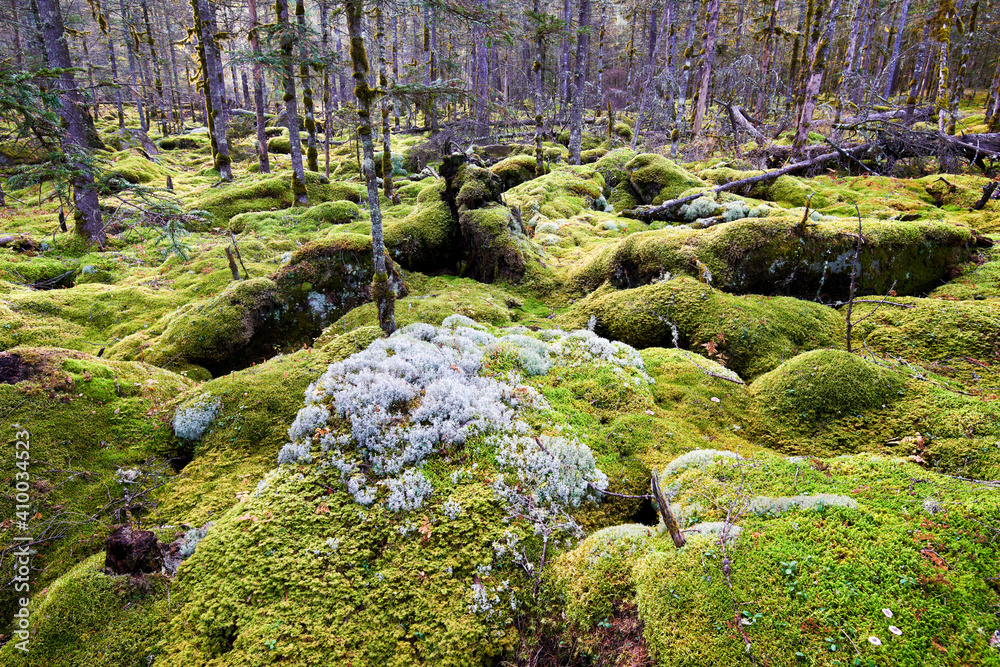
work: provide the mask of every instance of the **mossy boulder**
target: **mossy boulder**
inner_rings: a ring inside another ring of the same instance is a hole
[[[300,217],[302,221],[314,223],[319,226],[347,224],[361,218],[361,212],[357,204],[348,200],[338,200],[320,203],[305,210]]]
[[[522,229],[512,215],[510,209],[504,206],[489,207],[462,211],[459,215],[459,226],[466,249],[466,271],[472,277],[490,283],[503,280],[517,282],[523,277],[526,271],[525,255],[531,252]]]
[[[384,233],[385,245],[394,258],[407,269],[429,271],[445,269],[454,265],[458,249],[456,242],[458,227],[450,209],[444,198],[445,182],[441,180],[423,188],[416,197],[416,207],[402,220],[386,222]]]
[[[519,207],[522,216],[526,221],[538,214],[554,220],[566,219],[592,208],[603,196],[604,181],[600,173],[591,167],[565,166],[553,170],[546,174],[515,187],[504,194],[504,200],[509,205]]]
[[[214,375],[227,372],[267,358],[273,354],[275,344],[282,340],[284,332],[276,326],[285,307],[284,300],[273,280],[264,277],[230,283],[220,294],[206,300],[186,305],[166,317],[156,328],[163,332],[152,338],[144,331],[124,339],[109,349],[110,357],[138,359],[160,366],[181,362],[202,366]]]
[[[20,667],[38,666],[69,667],[82,664],[112,667],[138,667],[147,662],[147,656],[157,655],[156,646],[170,617],[167,600],[170,582],[165,578],[147,576],[137,579],[127,576],[113,576],[103,573],[104,554],[100,553],[83,561],[46,589],[33,595],[31,611],[31,635],[25,652],[17,650],[14,639],[0,651],[0,663]]]
[[[306,244],[294,252],[289,262],[272,277],[282,297],[281,331],[274,334],[286,345],[291,341],[310,341],[321,333],[323,328],[353,308],[371,300],[371,284],[374,277],[374,263],[370,237],[348,233],[332,234],[325,240]],[[398,269],[387,251],[386,260],[391,285],[397,298],[406,295],[406,288]]]
[[[633,159],[637,156],[636,152],[628,148],[623,147],[611,151],[596,161],[594,166],[597,171],[602,174],[607,186],[613,188],[619,184],[627,181],[628,177],[625,166]]]
[[[786,208],[795,208],[805,206],[808,201],[812,209],[823,208],[831,203],[822,190],[796,177],[785,175],[770,181],[754,184],[737,193],[750,197],[776,203]],[[716,185],[722,185],[759,175],[765,172],[757,170],[740,170],[724,166],[717,166],[697,172],[699,177]]]
[[[655,154],[639,154],[625,164],[624,169],[631,191],[641,204],[658,204],[675,198],[692,188],[705,187],[706,183],[692,173],[674,163],[661,155]]]
[[[694,275],[720,289],[734,293],[780,294],[812,299],[846,300],[850,290],[851,268],[857,244],[856,224],[846,220],[829,220],[811,224],[803,234],[798,221],[790,219],[756,218],[732,221],[703,230],[676,228],[639,233],[596,251],[570,274],[573,289],[593,290],[607,279],[616,287],[633,287],[648,283],[665,273]],[[969,257],[971,233],[967,228],[931,221],[900,222],[892,221],[866,221],[858,275],[858,294],[887,293],[892,285],[899,294],[917,294],[934,286],[949,270]]]
[[[787,419],[796,422],[817,422],[829,417],[879,409],[898,400],[904,383],[902,377],[856,355],[842,350],[812,350],[798,355],[754,381],[749,390],[756,400],[758,409],[772,419],[779,421]]]
[[[209,147],[210,143],[207,137],[200,135],[188,135],[184,136],[172,136],[163,138],[156,142],[157,146],[163,150],[167,150],[171,151],[178,150],[189,150]]]
[[[291,153],[291,145],[289,136],[285,134],[280,135],[269,138],[267,142],[267,149],[269,153],[287,155]]]
[[[128,152],[111,163],[108,167],[108,174],[120,178],[130,184],[137,185],[143,185],[166,177],[166,171],[163,167],[140,155]]]
[[[672,347],[676,344],[722,362],[742,377],[753,378],[774,368],[784,360],[806,350],[843,344],[844,328],[843,316],[833,308],[788,297],[735,296],[724,293],[689,277],[679,277],[633,289],[618,290],[606,286],[587,296],[556,320],[565,328],[584,327],[594,317],[594,330],[601,335],[638,347]]]

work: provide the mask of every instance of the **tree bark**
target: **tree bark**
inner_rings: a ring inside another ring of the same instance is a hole
[[[959,103],[964,90],[967,71],[968,59],[975,33],[979,9],[979,0],[974,0],[970,10],[969,19],[961,36],[963,41],[959,59],[958,68],[951,85],[951,97],[949,105],[949,124],[947,130],[948,135],[955,135]]]
[[[229,155],[226,122],[220,111],[223,104],[218,84],[220,63],[217,52],[213,28],[215,24],[214,17],[215,7],[212,0],[191,0],[194,11],[195,29],[198,36],[198,52],[201,63],[201,72],[206,108],[206,118],[211,140],[214,164],[220,174],[220,180],[228,182],[232,180],[231,161]]]
[[[63,70],[53,81],[60,92],[59,114],[66,129],[65,148],[70,157],[72,172],[71,180],[75,209],[75,231],[90,242],[103,247],[106,242],[101,210],[91,167],[81,159],[86,152],[88,144],[87,118],[84,114],[84,100],[77,86],[71,69],[72,65],[66,40],[59,0],[37,0],[38,17],[49,67]]]
[[[315,111],[308,58],[309,58],[305,37],[306,25],[304,0],[297,0],[295,10],[297,25],[300,31],[299,39],[300,55],[299,73],[303,89],[303,103],[304,119],[307,141],[307,169],[318,173],[318,145],[315,118]]]
[[[580,0],[579,19],[575,67],[576,71],[573,83],[570,138],[569,144],[570,154],[570,162],[575,165],[579,165],[581,161],[582,129],[585,98],[586,68],[586,62],[588,58],[590,13],[590,0]]]
[[[148,132],[148,127],[141,94],[138,88],[138,78],[136,64],[136,59],[133,49],[133,35],[134,29],[130,22],[128,13],[123,0],[119,0],[125,44],[128,58],[131,87],[132,96],[139,116],[140,126],[143,132]]]
[[[394,301],[395,295],[389,280],[386,262],[378,188],[376,180],[371,109],[378,92],[369,86],[367,77],[370,68],[362,34],[362,19],[363,13],[362,0],[344,0],[351,45],[350,49],[359,121],[358,133],[361,139],[363,154],[362,169],[365,177],[370,212],[374,273],[372,295],[376,305],[380,327],[387,336],[395,331]]]
[[[703,124],[709,98],[709,90],[713,69],[721,0],[710,0],[707,21],[707,25],[704,40],[704,52],[697,95],[696,106],[692,126],[692,133],[696,136],[700,135],[703,128]]]
[[[895,87],[895,84],[899,69],[899,63],[904,31],[908,15],[911,0],[903,0],[903,2],[892,51],[891,60],[889,64],[889,74],[887,78],[884,96],[887,100],[890,98]]]
[[[295,206],[304,206],[308,204],[308,199],[302,157],[295,84],[294,48],[297,40],[295,29],[291,26],[288,13],[288,0],[276,0],[276,7],[277,20],[282,30],[280,45],[283,56],[283,72],[284,98],[290,143],[290,153],[292,165],[292,186]]]
[[[383,193],[388,201],[398,204],[400,200],[393,188],[393,169],[391,147],[391,133],[389,119],[390,109],[392,102],[387,95],[389,84],[387,72],[388,67],[385,50],[384,18],[380,7],[376,5],[376,31],[375,42],[377,46],[379,55],[379,87],[384,96],[381,102],[382,134],[383,143],[382,162]]]
[[[831,4],[827,6],[825,28],[819,33],[812,49],[810,60],[809,73],[804,92],[804,97],[797,125],[793,147],[795,152],[801,152],[807,142],[809,130],[826,67],[826,60],[833,32],[836,26],[838,10],[842,0],[834,0]]]
[[[254,58],[252,72],[254,83],[254,101],[260,172],[266,174],[270,173],[269,158],[267,146],[265,108],[263,90],[263,77],[262,66],[258,60],[261,54],[260,49],[258,33],[260,25],[258,21],[256,0],[248,0],[249,21],[251,25],[248,37]]]

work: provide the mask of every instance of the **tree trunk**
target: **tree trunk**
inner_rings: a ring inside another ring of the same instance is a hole
[[[697,136],[701,134],[703,124],[709,98],[709,90],[713,69],[721,0],[710,0],[707,25],[704,40],[704,52],[697,95],[696,106],[692,126],[692,133]]]
[[[831,4],[827,6],[825,28],[820,32],[812,50],[809,69],[810,74],[806,82],[800,114],[798,119],[793,148],[794,152],[801,152],[807,142],[809,130],[826,67],[826,59],[834,30],[836,26],[838,12],[841,0],[834,0]],[[817,22],[821,18],[817,15]]]
[[[231,162],[228,149],[227,129],[225,119],[220,112],[222,102],[218,82],[219,61],[217,55],[213,28],[215,7],[211,0],[191,0],[194,11],[195,28],[198,38],[198,53],[201,64],[201,75],[206,108],[206,118],[209,129],[214,163],[220,174],[220,180],[228,182],[232,180]]]
[[[377,46],[379,55],[379,88],[384,96],[381,102],[382,134],[383,143],[382,162],[383,193],[387,200],[395,204],[400,202],[398,195],[393,191],[393,169],[391,147],[391,133],[389,119],[390,109],[392,102],[387,95],[389,84],[387,73],[388,68],[385,50],[385,42],[384,21],[381,8],[376,4],[376,31],[375,42]]]
[[[931,13],[924,22],[922,33],[921,41],[910,84],[910,88],[908,97],[906,104],[907,109],[911,114],[918,101],[921,77],[927,59],[929,47],[929,37],[933,14]]]
[[[475,60],[476,72],[475,82],[476,88],[476,117],[477,133],[481,138],[489,134],[489,74],[488,63],[487,32],[484,24],[479,30],[476,40],[476,56]],[[488,13],[488,0],[479,0],[484,14]]]
[[[258,21],[256,0],[248,0],[249,19],[251,26],[248,36],[254,59],[252,67],[252,73],[254,81],[254,99],[256,122],[256,131],[258,147],[260,172],[265,174],[270,173],[269,158],[267,146],[267,139],[265,129],[266,122],[263,89],[263,78],[262,67],[258,60],[260,56],[260,50],[258,32],[260,25]]]
[[[295,206],[304,206],[308,204],[308,199],[302,157],[295,84],[294,48],[297,40],[296,30],[290,24],[288,12],[288,0],[276,0],[275,6],[278,23],[281,29],[280,47],[283,54],[283,76],[285,109],[290,142],[290,153],[292,165],[292,186]]]
[[[580,0],[579,21],[575,66],[576,70],[573,84],[570,139],[569,144],[571,164],[579,165],[581,161],[582,127],[585,98],[586,64],[588,58],[590,13],[590,0]],[[652,57],[655,61],[655,52]]]
[[[395,295],[389,280],[386,262],[378,188],[376,179],[371,111],[377,92],[369,86],[367,76],[370,70],[362,32],[362,19],[363,13],[362,0],[344,0],[351,46],[350,51],[353,69],[359,124],[358,132],[361,138],[363,154],[362,168],[366,182],[371,221],[371,229],[374,271],[372,294],[377,309],[379,324],[386,336],[395,331],[394,303]]]
[[[534,134],[536,163],[535,176],[541,176],[545,174],[543,145],[543,138],[544,130],[542,109],[543,105],[544,73],[544,34],[541,29],[541,25],[537,25],[535,35],[536,57],[532,69],[537,76],[535,90],[535,136]],[[533,10],[536,17],[541,15],[540,0],[533,0]]]
[[[564,32],[561,48],[559,82],[560,110],[560,118],[564,118],[562,111],[569,100],[570,92],[569,88],[570,82],[570,28],[572,20],[571,7],[571,0],[564,0],[563,15],[563,19],[565,23]]]
[[[653,91],[654,85],[656,61],[656,55],[655,51],[652,60],[648,63],[645,81],[640,96],[639,106],[630,146],[631,150],[636,150],[649,98]],[[673,0],[667,0],[664,5],[659,31],[662,33],[671,29],[671,11],[673,7]]]
[[[311,85],[310,68],[308,61],[308,53],[305,38],[306,25],[304,0],[297,0],[295,12],[297,24],[300,31],[299,42],[300,49],[299,56],[300,61],[299,68],[299,73],[303,89],[303,105],[304,119],[307,141],[307,169],[318,173],[318,147],[313,96],[313,90]]]
[[[998,57],[996,69],[991,86],[990,93],[987,98],[987,104],[985,110],[985,121],[989,132],[1000,132],[1000,57]]]
[[[323,93],[322,97],[324,116],[324,155],[325,165],[324,170],[326,177],[330,176],[330,146],[332,122],[330,65],[325,65],[322,70],[323,78]],[[329,54],[329,32],[328,28],[329,8],[327,0],[320,0],[321,51],[325,54]]]
[[[161,121],[161,133],[165,135],[169,133],[167,127],[173,124],[173,115],[172,106],[167,100],[164,94],[160,63],[156,53],[152,27],[150,19],[147,0],[140,0],[146,29],[146,40],[149,48],[154,70],[154,87],[159,106],[159,110]]]
[[[100,205],[91,168],[82,158],[86,153],[88,142],[87,118],[84,113],[84,100],[76,85],[71,69],[72,65],[67,45],[59,0],[37,0],[38,17],[49,67],[62,70],[53,82],[60,92],[59,114],[65,126],[66,134],[64,149],[69,155],[72,172],[71,180],[75,209],[75,231],[91,242],[103,248],[106,241]]]
[[[148,127],[144,110],[142,97],[138,89],[138,79],[136,63],[136,57],[133,50],[133,35],[134,29],[131,25],[126,7],[123,0],[119,0],[119,4],[122,18],[122,25],[129,66],[129,73],[131,85],[131,90],[135,105],[139,116],[140,126],[143,132],[148,132]]]
[[[970,10],[969,19],[962,36],[963,42],[956,75],[953,77],[950,103],[949,108],[950,118],[947,132],[950,136],[955,134],[960,99],[964,90],[967,71],[968,59],[975,32],[979,8],[979,0],[975,0]]]
[[[890,98],[894,89],[899,67],[899,62],[905,26],[908,15],[911,0],[903,0],[903,2],[892,51],[891,60],[889,64],[889,74],[887,78],[884,96],[887,100]]]
[[[935,101],[935,109],[938,121],[939,132],[945,132],[945,119],[948,107],[948,83],[951,45],[950,36],[954,13],[954,5],[953,0],[940,0],[939,10],[935,18],[935,38],[938,43],[938,83]]]
[[[117,113],[118,117],[119,135],[124,138],[125,123],[123,102],[117,65],[117,60],[115,54],[115,41],[112,37],[106,11],[102,4],[101,0],[96,0],[96,5],[98,14],[97,19],[102,32],[107,40],[108,44],[109,61],[112,75]]]

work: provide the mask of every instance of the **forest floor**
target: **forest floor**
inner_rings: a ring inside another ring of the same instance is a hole
[[[310,207],[292,208],[287,129],[269,128],[272,174],[258,174],[252,124],[241,120],[233,134],[234,182],[219,185],[204,127],[166,138],[150,133],[159,153],[112,149],[99,156],[118,177],[180,207],[185,226],[153,214],[130,187],[102,197],[110,242],[99,250],[59,226],[60,207],[50,182],[11,191],[0,213],[0,236],[19,236],[0,249],[0,402],[8,445],[0,454],[0,476],[11,481],[0,499],[0,545],[5,572],[22,537],[32,537],[30,652],[17,651],[12,619],[21,602],[8,585],[0,598],[0,663],[7,665],[516,664],[547,665],[1000,665],[1000,248],[1000,201],[972,210],[989,179],[976,172],[941,174],[933,157],[900,162],[893,177],[835,172],[781,177],[746,190],[711,194],[711,187],[758,173],[760,164],[719,155],[687,161],[628,150],[629,121],[622,118],[610,139],[586,135],[583,166],[570,166],[564,145],[545,143],[547,174],[535,176],[534,146],[507,143],[444,157],[417,133],[394,136],[392,165],[398,204],[381,197],[399,333],[383,341],[371,297],[371,223],[354,143],[333,145],[328,176],[308,172]],[[114,526],[127,522],[152,532],[172,553],[149,574],[121,577],[105,571],[105,541]],[[688,541],[678,550],[647,496],[655,470]],[[17,440],[30,433],[30,520],[17,524]],[[620,213],[699,192],[671,221],[644,223]],[[98,123],[109,144],[115,137],[114,116]],[[963,123],[974,132],[983,118],[967,111]],[[594,497],[602,475],[614,496]],[[510,509],[520,493],[533,509]],[[437,433],[425,448],[417,433]]]

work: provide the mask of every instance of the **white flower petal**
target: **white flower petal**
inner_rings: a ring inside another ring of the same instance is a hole
[[[889,626],[889,631],[898,636],[902,634],[902,630],[899,628],[895,626]]]
[[[889,619],[893,618],[893,613],[890,609],[884,608],[883,610],[882,608],[882,613]]]
[[[882,644],[881,640],[877,637],[871,635],[868,639],[870,643],[874,646],[881,646]]]

